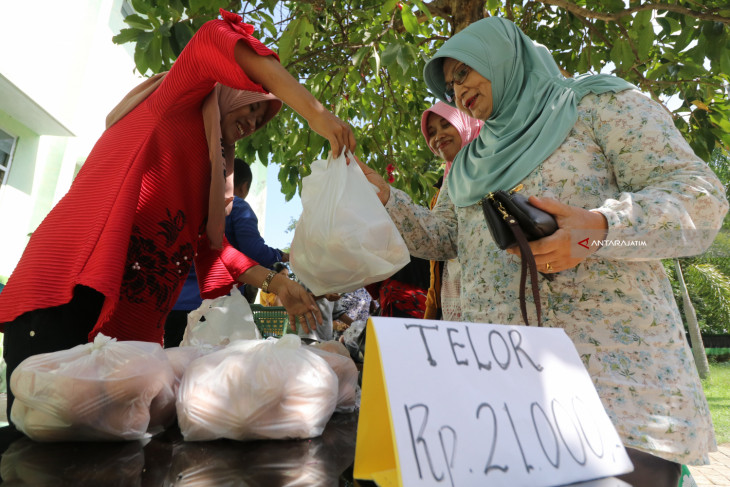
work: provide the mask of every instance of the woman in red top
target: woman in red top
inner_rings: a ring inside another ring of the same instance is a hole
[[[217,84],[258,93],[271,92],[305,118],[312,129],[329,140],[334,153],[356,146],[351,128],[328,111],[281,66],[276,55],[252,36],[253,27],[243,23],[240,16],[222,11],[223,20],[209,21],[196,33],[157,87],[102,134],[67,194],[62,198],[33,234],[23,255],[0,296],[0,329],[4,334],[4,353],[9,377],[21,360],[31,355],[65,349],[92,340],[100,332],[120,340],[163,341],[165,317],[173,306],[193,260],[198,271],[201,294],[207,298],[227,293],[236,281],[261,287],[279,295],[292,320],[297,316],[314,326],[322,320],[316,304],[301,286],[282,276],[269,277],[269,271],[231,247],[212,224],[224,197],[210,191],[220,186],[213,156],[221,147],[209,147],[202,106]],[[235,141],[259,127],[267,105],[263,107],[251,105],[221,116],[219,134],[230,159]],[[9,393],[8,412],[13,402]]]

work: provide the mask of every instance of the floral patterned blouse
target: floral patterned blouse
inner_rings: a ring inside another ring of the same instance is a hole
[[[710,245],[728,208],[723,187],[711,169],[693,153],[663,108],[637,91],[631,90],[616,94],[588,95],[579,102],[577,122],[562,145],[522,181],[525,195],[550,196],[570,205],[597,210],[605,215],[610,228],[601,248],[574,268],[556,274],[551,282],[539,276],[544,326],[562,327],[573,341],[614,424],[626,446],[646,451],[671,461],[686,464],[708,464],[708,452],[717,449],[710,414],[669,282],[659,259],[700,253]],[[519,301],[520,259],[499,249],[492,240],[479,204],[461,208],[453,206],[446,184],[433,211],[414,205],[403,191],[393,189],[386,208],[402,234],[413,256],[444,261],[458,256],[461,267],[461,321],[522,325]],[[530,292],[526,293],[530,323],[537,322]]]

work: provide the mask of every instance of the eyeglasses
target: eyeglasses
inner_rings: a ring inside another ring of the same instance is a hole
[[[455,94],[454,91],[454,84],[461,85],[465,80],[470,73],[472,68],[467,65],[462,63],[460,67],[454,70],[453,74],[453,78],[451,82],[446,83],[444,94],[446,100],[450,103],[454,101]]]

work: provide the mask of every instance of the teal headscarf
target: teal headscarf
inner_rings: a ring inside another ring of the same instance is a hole
[[[564,78],[547,48],[531,40],[514,23],[502,18],[490,17],[472,24],[448,40],[424,68],[425,81],[432,94],[444,101],[445,80],[442,67],[445,58],[452,58],[466,64],[492,83],[493,112],[482,128],[478,137],[457,154],[447,180],[448,189],[455,206],[464,207],[476,203],[490,191],[513,188],[536,168],[565,140],[577,119],[577,106],[580,100],[589,93],[618,92],[636,87],[624,80],[610,75],[585,75],[574,78]]]

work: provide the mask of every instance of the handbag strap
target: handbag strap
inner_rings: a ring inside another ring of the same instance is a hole
[[[538,323],[538,327],[542,327],[542,323],[541,302],[539,293],[536,262],[527,240],[519,224],[514,216],[510,215],[505,219],[514,235],[521,252],[521,267],[520,290],[520,306],[523,319],[526,325],[530,326],[527,315],[525,295],[526,276],[528,268],[530,272],[532,293],[536,309]]]

